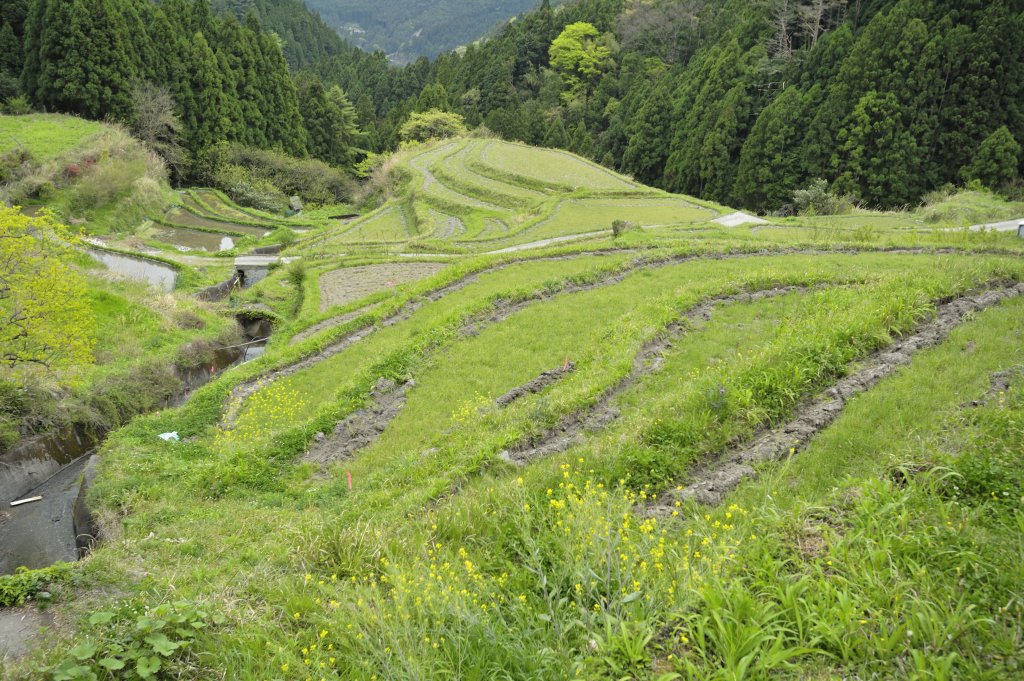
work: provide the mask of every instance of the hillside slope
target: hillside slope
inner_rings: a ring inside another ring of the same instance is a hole
[[[347,69],[340,63],[321,74],[338,82],[356,99],[365,96],[375,107],[378,144],[396,144],[392,130],[401,124],[418,97],[444,92],[447,107],[507,139],[565,148],[630,174],[649,185],[759,211],[778,211],[792,202],[792,192],[822,177],[871,208],[914,205],[932,190],[976,180],[995,190],[1020,191],[1015,181],[1024,173],[1024,117],[1019,106],[1024,80],[1024,60],[1015,45],[1024,28],[1024,11],[1013,2],[969,3],[902,0],[790,2],[578,0],[557,9],[543,7],[520,18],[495,37],[461,54],[444,54],[431,64],[413,64],[397,75],[374,68]],[[576,26],[562,41],[567,57],[553,64],[550,48],[568,26]]]
[[[448,140],[406,150],[387,162],[387,173],[404,179],[398,194],[370,214],[336,227],[300,244],[302,252],[315,254],[381,249],[455,253],[521,249],[580,238],[608,235],[616,221],[642,227],[703,223],[722,214],[722,208],[649,188],[566,151],[539,148],[492,139],[460,139]]]
[[[1,668],[5,679],[121,677],[156,668],[169,678],[354,679],[536,678],[541,679],[791,678],[884,676],[896,668],[924,678],[1012,677],[1019,669],[1020,517],[1024,300],[1024,242],[1013,234],[957,229],[961,210],[1020,210],[985,194],[949,196],[926,212],[869,212],[745,222],[721,207],[650,188],[567,152],[483,138],[461,138],[405,149],[374,176],[395,194],[361,218],[329,213],[325,230],[301,235],[284,253],[303,255],[216,309],[192,304],[202,316],[233,315],[247,301],[277,323],[265,355],[218,373],[185,403],[137,418],[106,440],[89,502],[101,526],[101,540],[86,559],[70,567],[0,576],[0,604],[21,618],[43,601],[62,625],[46,631],[28,656]],[[163,353],[188,332],[152,310],[159,298],[146,292],[102,300],[110,342],[134,358],[148,340]],[[266,219],[205,188],[180,191],[178,219],[250,225]]]
[[[369,0],[348,1],[336,0],[307,0],[307,4],[342,35],[355,44],[368,51],[383,50],[393,62],[401,64],[410,62],[421,56],[432,58],[441,53],[469,43],[484,36],[492,27],[538,4],[538,0],[392,0],[380,2]]]

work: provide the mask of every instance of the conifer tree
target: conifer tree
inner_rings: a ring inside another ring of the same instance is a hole
[[[262,147],[267,145],[266,128],[261,105],[264,96],[260,81],[262,76],[257,59],[252,47],[257,38],[251,30],[241,25],[233,14],[228,14],[219,23],[217,32],[218,58],[224,72],[231,76],[225,80],[225,85],[230,87],[230,94],[235,103],[233,114],[233,126],[237,128],[235,138],[248,145]]]
[[[298,103],[297,89],[289,71],[281,49],[273,37],[261,31],[256,35],[255,47],[263,76],[260,86],[264,95],[261,101],[267,144],[273,146],[278,146],[288,153],[301,156],[306,153],[305,132]],[[253,22],[246,22],[255,33],[259,29],[258,25],[252,26]]]
[[[742,148],[740,157],[734,194],[743,206],[761,212],[776,209],[788,201],[794,189],[800,184],[804,174],[799,143],[803,136],[806,122],[805,98],[796,87],[791,86],[783,91],[758,117]]]
[[[47,0],[39,40],[39,70],[37,78],[31,77],[35,89],[30,94],[37,105],[94,118],[101,118],[108,115],[125,120],[131,113],[130,86],[138,72],[130,56],[130,43],[123,17],[116,9],[113,0]]]
[[[202,150],[224,140],[229,128],[230,122],[223,114],[227,104],[223,83],[216,56],[201,32],[197,32],[192,39],[187,63],[189,64],[188,76],[185,82],[191,96],[189,103],[184,106],[183,122],[189,146],[192,150]]]
[[[310,154],[316,158],[327,159],[331,156],[333,135],[331,115],[323,86],[319,79],[311,78],[305,78],[300,81],[298,90],[299,106],[306,132],[307,148]]]
[[[417,101],[416,108],[416,112],[424,112],[433,109],[445,111],[449,111],[450,107],[447,92],[443,85],[439,82],[435,82],[424,87]]]
[[[838,192],[851,194],[872,206],[891,206],[908,204],[920,195],[918,168],[919,155],[916,142],[903,124],[898,100],[893,93],[880,94],[870,90],[858,103],[838,136],[840,147],[835,169],[837,176],[835,185]]]
[[[594,147],[593,142],[584,121],[580,121],[577,126],[573,134],[570,144],[571,150],[575,153],[588,158],[594,157]]]
[[[1021,155],[1021,146],[1006,126],[1001,126],[981,143],[971,163],[964,167],[960,173],[966,181],[977,180],[990,189],[997,190],[1001,189],[1018,178]]]
[[[546,135],[543,141],[543,146],[551,148],[558,148],[565,149],[568,145],[568,138],[562,118],[557,116],[549,123]]]
[[[628,141],[622,159],[623,170],[642,182],[652,184],[662,176],[668,153],[668,141],[671,136],[671,113],[672,105],[668,79],[662,79],[651,89],[647,89],[643,104],[629,126]]]
[[[333,142],[331,156],[325,160],[339,166],[350,167],[355,164],[360,153],[359,147],[362,139],[362,134],[359,128],[357,115],[355,109],[342,89],[335,85],[326,91],[326,98],[332,121],[332,138]]]

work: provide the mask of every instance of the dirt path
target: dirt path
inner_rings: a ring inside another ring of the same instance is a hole
[[[543,372],[536,378],[521,386],[516,387],[496,399],[496,405],[504,407],[523,397],[540,392],[575,370],[575,363],[567,361],[563,367]]]
[[[552,245],[565,242],[610,235],[612,231],[609,229],[550,238],[526,243],[491,251],[484,252],[483,255],[493,255],[517,252],[532,249],[541,248]],[[473,242],[466,242],[467,245]]]
[[[610,237],[614,232],[610,229],[605,229],[555,237],[520,244],[496,250],[483,252],[482,255],[492,255],[516,252],[546,247],[560,243],[602,237]],[[639,229],[646,230],[658,229],[673,225],[654,224],[656,225],[639,225]],[[459,244],[465,246],[479,245],[481,242],[466,241]],[[516,238],[512,236],[507,238]]]
[[[709,505],[717,504],[744,480],[756,476],[755,464],[776,461],[801,452],[813,438],[837,419],[850,399],[868,390],[884,379],[910,363],[915,354],[938,344],[974,313],[988,308],[1008,298],[1024,294],[1024,284],[1014,284],[967,295],[939,305],[934,319],[923,325],[915,332],[873,355],[855,372],[843,378],[799,409],[793,419],[780,428],[764,432],[752,442],[721,456],[693,474],[694,481],[681,490],[674,490],[661,495],[656,503],[645,508],[645,514],[665,516],[675,510],[675,502],[692,500]]]
[[[2,670],[5,662],[15,660],[23,656],[28,652],[30,644],[40,633],[42,629],[53,625],[54,618],[49,612],[41,611],[29,606],[14,608],[0,608],[0,670]]]
[[[711,222],[729,227],[741,226],[746,224],[763,225],[767,225],[768,221],[752,215],[743,212],[737,211],[712,220]]]
[[[709,298],[692,308],[676,321],[671,324],[654,340],[646,344],[636,355],[630,373],[623,379],[603,392],[592,407],[583,413],[572,414],[556,427],[533,440],[521,442],[500,453],[499,458],[518,465],[524,465],[534,460],[563,451],[582,441],[585,433],[597,431],[606,427],[619,417],[619,410],[612,404],[617,397],[635,384],[645,375],[658,371],[663,364],[662,354],[684,335],[693,324],[711,320],[714,308],[720,305],[751,302],[780,296],[799,291],[808,291],[808,287],[788,286]]]

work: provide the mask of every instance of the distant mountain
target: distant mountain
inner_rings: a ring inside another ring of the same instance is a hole
[[[498,24],[522,12],[540,4],[540,0],[306,0],[308,6],[319,14],[324,21],[339,31],[342,36],[366,50],[383,50],[394,63],[407,63],[421,56],[433,57],[440,53],[471,42],[483,36]]]

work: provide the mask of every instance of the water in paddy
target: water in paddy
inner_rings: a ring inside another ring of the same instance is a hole
[[[177,271],[171,266],[154,260],[115,253],[103,250],[90,248],[87,252],[95,259],[101,262],[111,271],[133,280],[144,282],[164,291],[173,291],[177,278]]]
[[[209,252],[218,252],[234,248],[235,243],[233,238],[226,235],[155,224],[150,230],[153,239],[176,246],[181,250],[195,250]]]

